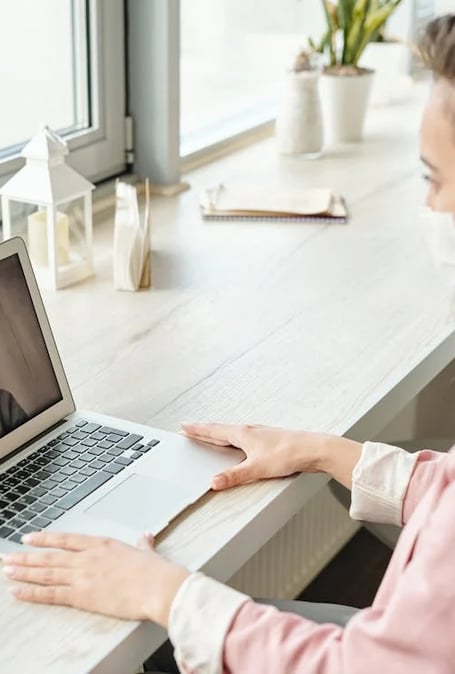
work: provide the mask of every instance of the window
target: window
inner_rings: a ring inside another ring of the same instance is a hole
[[[180,32],[181,50],[181,120],[180,124],[181,144],[181,155],[184,156],[272,119],[275,115],[284,75],[297,51],[306,44],[306,35],[321,35],[324,26],[321,3],[315,0],[180,0],[181,28]]]
[[[47,124],[66,138],[71,151],[71,163],[86,176],[95,180],[120,172],[125,166],[124,145],[125,77],[123,0],[4,0],[0,0],[0,80],[2,101],[0,111],[0,178],[5,177],[19,166],[18,154],[23,146],[42,124]]]

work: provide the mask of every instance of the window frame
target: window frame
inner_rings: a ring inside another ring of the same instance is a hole
[[[70,150],[70,164],[86,177],[95,182],[124,172],[126,168],[125,151],[125,118],[126,96],[124,0],[86,0],[79,12],[73,0],[73,31],[82,30],[88,25],[87,76],[82,74],[76,84],[75,106],[77,103],[77,89],[86,84],[88,88],[89,104],[89,127],[69,133],[64,136]],[[19,156],[24,144],[15,147],[13,153],[0,161],[0,185],[23,165],[23,159]],[[84,58],[83,53],[76,56]],[[83,73],[84,68],[78,70]]]

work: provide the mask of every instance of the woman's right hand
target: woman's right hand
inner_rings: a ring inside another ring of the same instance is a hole
[[[244,450],[246,460],[213,477],[212,487],[215,491],[268,478],[284,477],[297,472],[327,472],[350,488],[352,471],[360,455],[361,444],[332,435],[271,427],[251,425],[232,425],[215,423],[205,424],[182,423],[183,433],[191,438],[221,446],[230,446]]]

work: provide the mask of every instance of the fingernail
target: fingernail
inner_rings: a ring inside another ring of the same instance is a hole
[[[8,576],[13,576],[15,571],[15,568],[12,566],[4,566],[3,569],[3,573]]]
[[[34,539],[34,534],[32,533],[27,533],[29,534],[24,534],[21,539],[23,543],[32,543]]]
[[[212,484],[214,488],[219,489],[223,488],[227,485],[227,481],[225,477],[223,476],[217,476],[213,478]]]

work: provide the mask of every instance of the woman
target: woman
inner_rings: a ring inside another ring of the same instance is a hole
[[[7,434],[29,419],[22,408],[16,400],[12,393],[4,389],[0,389],[0,438]]]
[[[372,606],[352,615],[345,626],[317,621],[255,602],[248,597],[198,573],[194,574],[154,553],[152,538],[146,537],[140,550],[111,540],[42,532],[23,537],[30,545],[58,548],[54,551],[13,554],[4,558],[6,576],[22,583],[11,588],[17,598],[28,601],[63,604],[125,618],[152,620],[168,628],[180,670],[189,673],[336,674],[395,673],[446,674],[455,670],[455,455],[424,451],[411,455],[397,448],[375,443],[359,443],[328,435],[259,427],[240,427],[215,424],[187,424],[182,428],[187,435],[218,444],[243,448],[247,458],[243,463],[214,478],[214,490],[260,479],[288,475],[298,471],[324,471],[352,490],[352,517],[406,525]],[[429,23],[422,47],[436,78],[423,118],[421,133],[421,151],[429,182],[428,204],[433,210],[455,213],[455,14]]]

